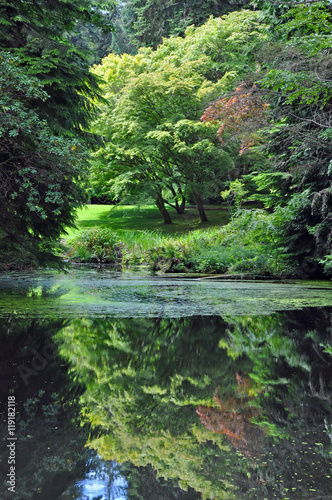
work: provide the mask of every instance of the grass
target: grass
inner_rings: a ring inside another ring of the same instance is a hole
[[[181,215],[177,214],[174,209],[170,208],[170,213],[174,224],[168,225],[164,224],[158,209],[152,205],[140,206],[119,205],[115,206],[107,205],[88,205],[78,210],[77,229],[71,228],[67,229],[68,234],[63,237],[68,243],[83,231],[89,229],[111,229],[115,231],[124,230],[139,230],[156,231],[161,234],[166,235],[185,234],[198,229],[207,229],[224,225],[229,221],[229,216],[228,211],[224,208],[219,206],[211,207],[207,211],[208,222],[203,224],[199,220],[197,210],[193,208],[187,208],[185,214]]]
[[[214,273],[266,277],[295,277],[302,271],[296,262],[290,260],[286,250],[283,246],[282,229],[278,214],[269,214],[260,209],[247,208],[230,220],[230,214],[226,208],[218,206],[207,207],[208,223],[201,224],[195,208],[187,208],[186,213],[182,215],[177,214],[174,209],[170,210],[173,221],[172,225],[165,225],[156,207],[149,205],[139,207],[135,206],[87,205],[78,212],[77,229],[69,229],[67,235],[63,235],[67,248],[64,255],[67,260],[74,262],[111,263],[125,267],[140,264],[148,265],[157,272]]]
[[[260,210],[253,211],[244,210],[241,214],[228,223],[229,213],[224,209],[208,210],[209,223],[201,224],[194,209],[188,209],[185,215],[172,214],[174,223],[170,225],[164,225],[156,208],[148,206],[138,208],[133,206],[120,206],[90,205],[86,208],[81,210],[77,221],[78,229],[70,232],[66,239],[68,248],[66,255],[69,260],[76,262],[111,263],[126,266],[141,264],[149,265],[154,271],[173,272],[236,274],[243,273],[255,276],[293,276],[296,268],[288,262],[286,253],[280,253],[280,247],[267,231],[267,227],[273,226],[274,219]]]

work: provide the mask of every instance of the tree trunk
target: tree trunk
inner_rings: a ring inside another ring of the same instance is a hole
[[[156,204],[161,213],[163,217],[165,225],[166,224],[171,224],[172,222],[170,215],[165,206],[164,201],[161,195],[162,194],[158,194],[156,201]]]
[[[199,192],[194,191],[193,193],[196,203],[200,219],[201,223],[209,221],[208,220],[204,209],[203,202],[201,195]]]
[[[185,203],[186,201],[181,189],[180,193],[182,196],[182,200],[180,206],[177,199],[177,194],[173,186],[172,185],[168,185],[168,187],[172,193],[174,197],[175,203],[175,205],[170,205],[173,206],[178,214],[184,214],[185,212]]]
[[[182,197],[182,200],[180,205],[177,200],[175,200],[175,204],[176,212],[179,214],[184,214],[185,212],[185,197]]]

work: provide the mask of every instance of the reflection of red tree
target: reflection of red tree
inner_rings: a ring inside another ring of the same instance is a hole
[[[196,411],[205,427],[213,432],[226,435],[230,442],[244,455],[251,458],[258,453],[259,443],[263,434],[262,430],[251,423],[251,419],[260,415],[261,412],[259,408],[248,405],[249,401],[253,399],[249,394],[251,385],[251,381],[249,377],[244,378],[237,374],[236,376],[238,384],[237,389],[237,397],[233,396],[219,397],[220,385],[214,394],[214,399],[218,406],[208,407],[199,406]]]

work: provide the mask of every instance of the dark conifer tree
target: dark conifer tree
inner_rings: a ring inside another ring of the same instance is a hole
[[[61,265],[61,259],[55,256],[55,245],[65,227],[74,224],[75,210],[85,201],[84,180],[87,164],[86,140],[93,143],[93,137],[85,131],[95,110],[90,98],[98,99],[98,80],[89,70],[88,62],[84,52],[68,42],[66,34],[72,30],[78,22],[95,24],[105,31],[110,29],[109,22],[101,10],[87,0],[0,0],[0,201],[1,205],[0,222],[0,266],[15,265],[20,261],[21,265]]]
[[[162,42],[162,38],[168,37],[172,35],[178,36],[182,36],[187,26],[194,24],[198,26],[202,24],[208,19],[210,15],[219,16],[241,8],[250,2],[247,0],[188,0],[184,1],[166,0],[129,0],[122,6],[122,12],[123,26],[133,46],[137,48],[141,46],[151,46],[154,48]]]

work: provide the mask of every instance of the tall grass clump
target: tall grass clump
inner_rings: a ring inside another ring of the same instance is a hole
[[[121,230],[115,231],[108,228],[99,228],[95,229],[89,229],[82,232],[70,242],[70,255],[71,261],[99,263],[112,263],[133,264],[142,263],[147,261],[149,252],[152,247],[160,245],[161,241],[164,237],[156,232],[151,231],[127,230]]]

